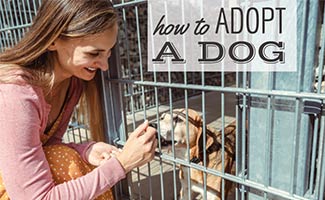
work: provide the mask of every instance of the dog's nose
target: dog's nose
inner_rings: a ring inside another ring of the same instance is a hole
[[[154,128],[157,129],[157,123],[153,122],[152,122],[148,124],[150,125],[149,126]]]

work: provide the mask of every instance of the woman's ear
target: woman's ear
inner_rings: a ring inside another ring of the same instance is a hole
[[[53,42],[52,43],[50,46],[48,46],[47,50],[52,51],[56,51],[57,49],[58,39],[57,39]]]

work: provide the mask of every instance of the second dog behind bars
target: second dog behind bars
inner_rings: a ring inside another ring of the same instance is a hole
[[[205,131],[206,135],[206,144],[203,146],[203,122],[199,114],[195,111],[191,109],[188,109],[188,131],[189,139],[187,139],[186,113],[186,109],[174,109],[172,115],[168,112],[161,115],[160,120],[160,133],[163,147],[165,148],[172,144],[172,139],[174,140],[175,150],[176,157],[188,160],[187,141],[189,142],[189,158],[191,162],[204,166],[204,150],[206,157],[206,168],[222,172],[222,136],[221,131],[217,131],[207,126]],[[204,174],[202,171],[191,168],[190,169],[191,188],[189,188],[188,179],[188,171],[187,167],[181,165],[179,176],[181,184],[180,199],[187,200],[189,199],[189,194],[188,190],[190,189],[192,194],[194,192],[199,193],[204,197]],[[234,122],[226,127],[225,126],[224,137],[224,172],[230,174],[234,174],[235,143],[236,129],[235,122]],[[211,174],[207,172],[206,179],[206,194],[208,200],[218,200],[222,198],[222,178]],[[231,182],[225,180],[224,194],[226,198],[227,195],[232,186]],[[174,134],[172,138],[172,132]]]

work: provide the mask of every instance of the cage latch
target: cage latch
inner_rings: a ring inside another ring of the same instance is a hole
[[[239,93],[238,95],[237,93],[237,104],[241,110],[242,109],[244,108],[244,96],[246,96],[245,107],[248,108],[249,104],[248,106],[249,102],[249,97],[248,95],[243,93]]]
[[[305,114],[318,115],[321,113],[323,105],[322,101],[312,100],[305,100],[304,103],[304,107],[303,111]]]

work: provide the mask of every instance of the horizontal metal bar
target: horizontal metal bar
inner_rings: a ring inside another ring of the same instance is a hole
[[[317,99],[325,99],[325,95],[323,94],[312,93],[302,92],[298,93],[294,91],[272,90],[265,90],[246,88],[234,88],[230,87],[210,86],[206,86],[189,84],[185,85],[185,84],[162,82],[139,81],[122,79],[108,79],[108,82],[109,81],[122,84],[122,83],[127,84],[132,84],[148,86],[159,87],[173,88],[184,89],[188,89],[206,91],[215,91],[220,92],[235,93],[252,94],[268,96],[268,95],[273,96],[279,96],[296,98]]]
[[[259,190],[281,197],[292,200],[311,200],[308,198],[302,197],[300,196],[292,195],[289,193],[275,188],[269,187],[265,187],[264,185],[248,180],[243,180],[242,178],[229,174],[222,174],[222,172],[221,172],[207,168],[205,168],[202,166],[198,164],[190,163],[187,161],[180,159],[172,157],[174,156],[165,155],[167,154],[164,154],[160,155],[161,158],[167,161],[175,162],[179,164],[183,165],[187,167],[191,167],[192,169],[196,169],[201,171],[207,173],[220,177],[239,184]]]
[[[68,124],[69,128],[68,129],[72,128],[75,129],[81,128],[85,129],[89,129],[88,128],[86,125],[77,123],[78,122],[71,122]]]
[[[32,24],[30,23],[28,24],[26,24],[17,26],[9,27],[1,29],[0,28],[0,33],[3,32],[14,30],[19,29],[30,27]]]
[[[131,94],[132,93],[128,93],[124,94],[124,97],[137,96],[143,95],[142,92],[134,92]],[[150,92],[154,93],[155,90],[153,89],[149,89],[144,91],[146,93],[150,93]]]

